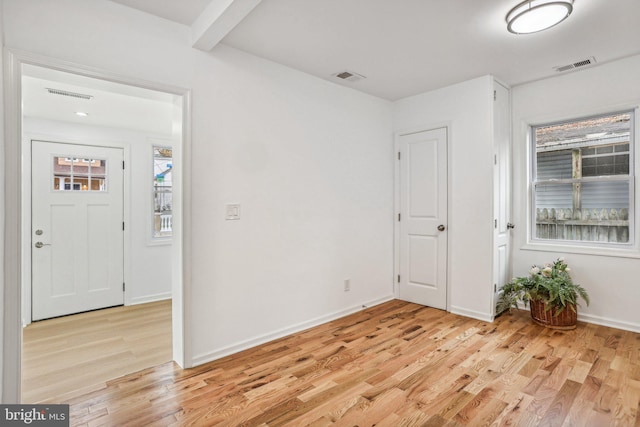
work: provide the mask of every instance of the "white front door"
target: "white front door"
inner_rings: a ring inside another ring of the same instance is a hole
[[[400,190],[399,295],[400,299],[440,309],[447,309],[447,194],[448,190],[447,175],[447,128],[437,129],[399,136],[400,154]]]
[[[123,149],[36,141],[32,142],[32,320],[38,320],[111,306],[122,305],[124,301],[123,286]]]

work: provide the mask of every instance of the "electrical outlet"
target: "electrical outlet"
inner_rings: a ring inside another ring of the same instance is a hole
[[[346,292],[350,291],[350,279],[345,279],[344,282],[344,291]]]

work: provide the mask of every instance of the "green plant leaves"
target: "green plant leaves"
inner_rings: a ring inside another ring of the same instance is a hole
[[[589,306],[590,300],[587,291],[580,285],[573,283],[567,263],[561,257],[552,263],[541,267],[534,265],[527,276],[514,278],[511,282],[502,287],[502,294],[495,307],[498,313],[518,307],[518,303],[528,303],[530,299],[543,300],[547,303],[547,310],[556,306],[556,315],[561,313],[568,305],[574,312],[580,298]]]

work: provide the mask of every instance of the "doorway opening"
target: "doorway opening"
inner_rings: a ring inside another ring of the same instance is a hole
[[[7,132],[9,144],[6,151],[8,180],[15,178],[15,186],[7,190],[7,225],[15,224],[20,232],[6,237],[6,254],[8,261],[5,278],[16,278],[14,287],[8,290],[4,305],[8,320],[5,324],[4,350],[5,370],[3,397],[5,401],[20,401],[22,365],[22,331],[34,318],[33,256],[34,244],[40,242],[43,250],[50,250],[43,228],[32,222],[32,141],[44,141],[64,147],[88,147],[92,149],[114,149],[121,152],[127,169],[124,176],[122,217],[124,230],[122,245],[122,309],[155,304],[170,312],[169,335],[173,337],[169,345],[173,360],[183,367],[190,366],[184,348],[182,212],[184,176],[182,168],[188,121],[188,90],[137,81],[40,58],[8,52],[10,71],[7,81]],[[100,176],[104,156],[60,153],[50,158],[45,168],[53,172],[55,160],[60,164],[77,162],[78,177],[57,177],[43,172],[52,183],[49,193],[82,193],[96,197],[106,187],[106,177]],[[173,211],[171,239],[154,239],[153,183],[153,146],[161,145],[172,149]],[[95,163],[95,176],[83,172],[87,162]],[[89,305],[74,308],[67,314],[96,309]],[[104,219],[100,208],[95,208],[93,221]],[[87,101],[83,109],[73,106],[78,99]],[[168,265],[168,271],[158,272],[158,264]],[[88,100],[75,96],[93,91]],[[48,100],[40,102],[34,100],[42,96],[52,96]],[[149,197],[137,195],[145,187]],[[106,239],[105,234],[88,239]],[[61,315],[55,312],[44,317],[53,317]],[[100,266],[93,275],[100,277]],[[155,268],[144,268],[151,262]],[[161,281],[162,287],[152,287]],[[55,190],[55,179],[60,186]],[[36,241],[33,236],[43,237]]]

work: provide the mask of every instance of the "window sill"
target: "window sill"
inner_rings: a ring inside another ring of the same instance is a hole
[[[153,238],[152,240],[148,240],[147,245],[148,246],[168,246],[172,244],[172,239],[171,237],[167,237],[163,238],[159,237],[160,238]]]
[[[636,258],[640,259],[640,251],[638,247],[632,246],[628,246],[624,248],[616,247],[602,247],[590,246],[587,244],[582,245],[562,243],[530,242],[521,247],[521,250],[567,253],[574,254],[580,254],[624,258]]]

